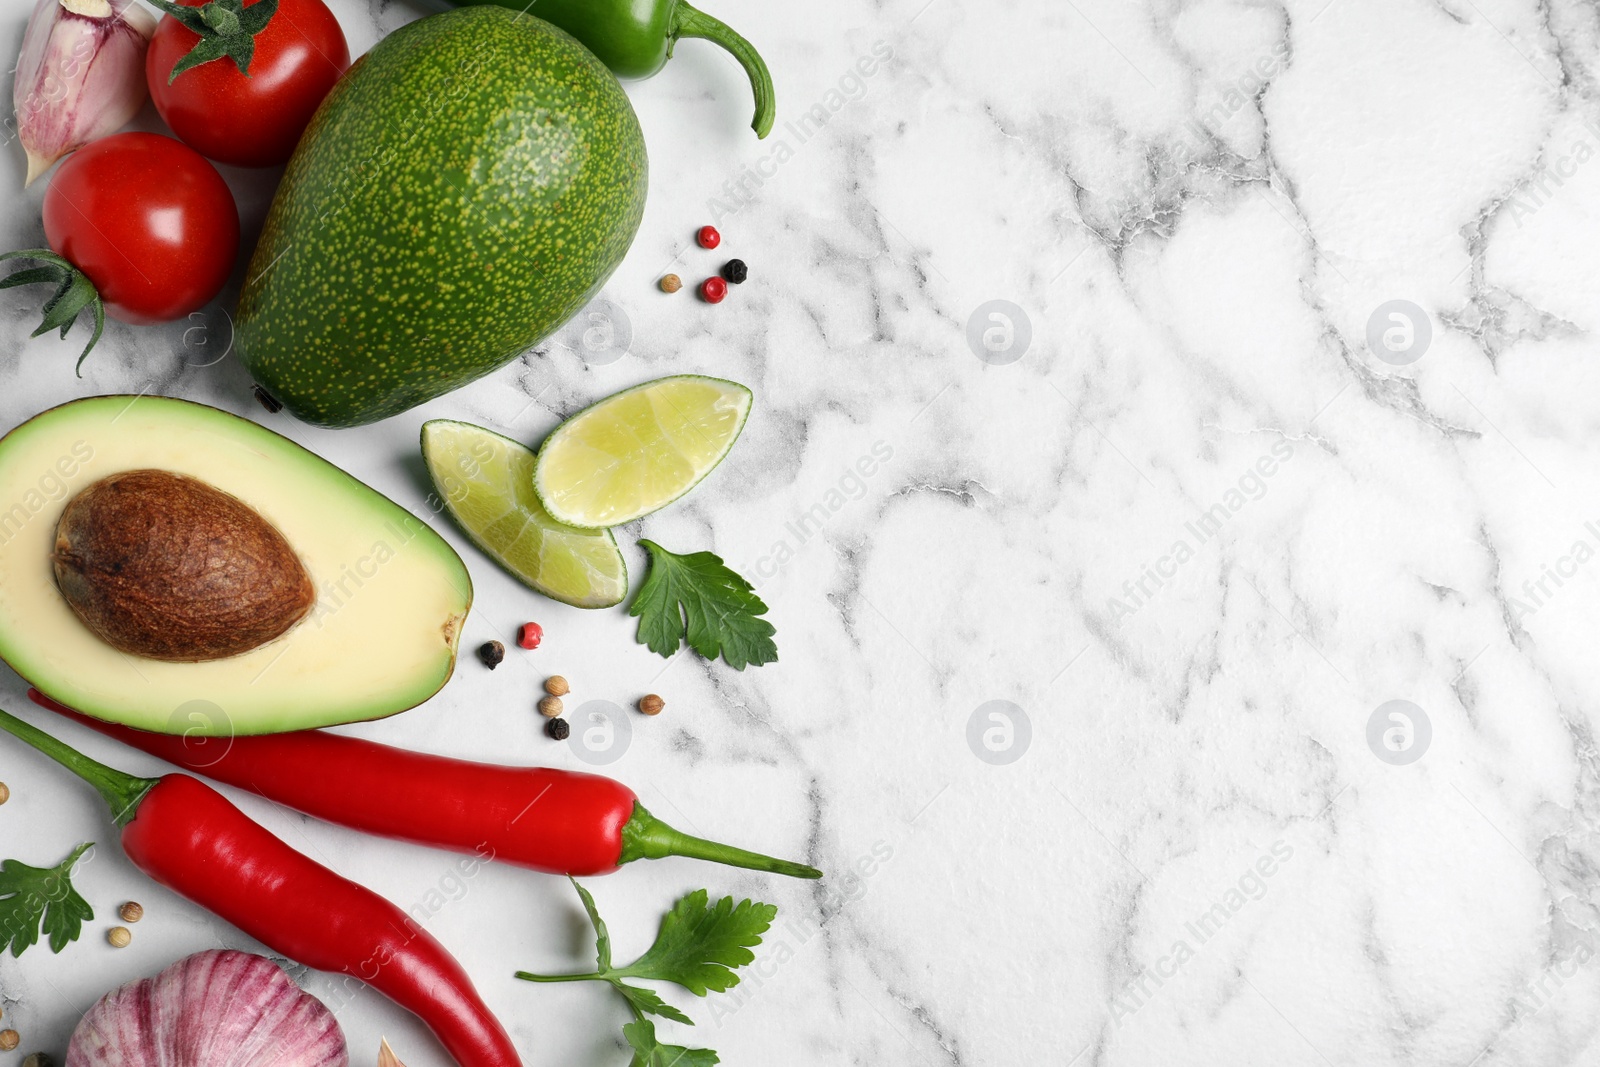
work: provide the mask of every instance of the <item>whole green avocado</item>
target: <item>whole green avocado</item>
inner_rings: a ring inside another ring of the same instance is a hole
[[[286,169],[247,271],[236,320],[236,347],[256,382],[301,420],[330,427],[356,426],[391,416],[485,375],[525,352],[588,304],[622,259],[637,232],[646,199],[648,161],[637,117],[615,77],[568,34],[530,15],[495,7],[473,7],[433,15],[391,33],[352,67],[319,108]]]

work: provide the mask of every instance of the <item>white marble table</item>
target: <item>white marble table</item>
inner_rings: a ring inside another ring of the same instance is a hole
[[[35,319],[17,294],[0,296],[0,425],[83,393],[150,390],[222,404],[290,434],[414,509],[424,506],[414,441],[425,416],[474,420],[532,442],[589,400],[666,372],[707,372],[748,382],[759,399],[744,441],[701,490],[628,532],[675,546],[713,548],[758,582],[778,627],[782,662],[741,674],[685,656],[668,665],[635,643],[624,613],[569,610],[525,592],[444,525],[478,582],[468,646],[539,618],[546,644],[492,675],[469,660],[438,699],[359,734],[458,755],[584,766],[536,731],[535,686],[556,670],[583,696],[625,702],[654,689],[669,702],[610,767],[670,822],[818,864],[834,877],[812,886],[672,860],[590,881],[624,954],[644,946],[673,897],[698,886],[777,902],[784,913],[746,986],[715,1003],[675,997],[702,1021],[662,1035],[718,1049],[727,1064],[1548,1065],[1597,1063],[1600,671],[1600,410],[1593,329],[1600,316],[1600,17],[1576,0],[1288,0],[1287,4],[822,0],[713,7],[762,46],[779,80],[779,130],[767,144],[749,135],[743,76],[709,45],[687,41],[662,77],[629,87],[652,152],[651,202],[636,246],[605,292],[632,328],[625,357],[587,360],[575,333],[463,391],[364,431],[320,432],[255,407],[220,310],[161,329],[114,327],[77,380],[74,341],[24,340]],[[532,1066],[621,1063],[622,1008],[599,987],[526,987],[510,972],[581,967],[591,949],[565,881],[493,867],[459,883],[444,853],[372,842],[243,797],[240,803],[289,840],[410,907],[467,963]],[[31,1049],[61,1050],[80,1010],[108,987],[206,946],[252,944],[101,849],[80,880],[102,917],[70,952],[0,959],[0,1006]],[[7,745],[0,852],[40,862],[79,840],[111,841],[96,796]],[[360,1065],[386,1033],[410,1067],[446,1062],[421,1026],[371,993],[340,1010]],[[689,245],[713,214],[753,279],[717,308],[651,288],[669,264],[694,281],[721,260]],[[338,3],[356,52],[418,11]],[[39,188],[7,200],[0,235],[7,247],[40,243]],[[131,895],[148,908],[130,949],[103,944],[111,909]],[[65,725],[61,735],[141,773],[159,765]],[[264,182],[235,172],[249,228],[260,222]],[[26,8],[7,0],[6,45],[15,48]],[[20,183],[21,154],[7,147],[4,181]]]

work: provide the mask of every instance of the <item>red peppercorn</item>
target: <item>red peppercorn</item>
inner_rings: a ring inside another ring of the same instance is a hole
[[[697,236],[697,240],[700,246],[707,249],[714,249],[720,244],[721,235],[713,226],[707,225],[699,229]]]
[[[535,622],[529,622],[522,625],[519,631],[518,644],[524,649],[536,649],[542,640],[543,631],[541,626]]]
[[[700,287],[700,295],[706,302],[714,304],[719,303],[723,300],[727,292],[727,283],[721,277],[713,276],[704,280]]]

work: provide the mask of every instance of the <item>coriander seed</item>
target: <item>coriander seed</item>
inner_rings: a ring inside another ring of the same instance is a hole
[[[10,793],[9,787],[2,783],[0,783],[0,804],[4,804],[9,799]]]
[[[555,718],[561,715],[564,709],[563,703],[559,697],[550,695],[542,698],[538,703],[538,711],[547,718]]]
[[[20,1042],[20,1034],[14,1029],[0,1030],[0,1051],[11,1051],[16,1049]]]
[[[570,687],[568,682],[563,676],[555,675],[548,678],[544,684],[545,691],[552,696],[561,697],[570,694]]]
[[[121,949],[128,946],[132,939],[132,932],[123,926],[118,926],[110,929],[107,934],[107,940],[112,947]]]
[[[660,289],[665,293],[674,293],[681,289],[682,285],[681,279],[677,274],[669,273],[661,277],[659,284]]]
[[[143,917],[144,910],[140,904],[136,902],[130,901],[122,904],[118,911],[119,916],[123,921],[131,924],[136,923]]]
[[[664,709],[664,701],[659,695],[649,694],[639,700],[638,705],[638,710],[645,715],[653,716],[658,714]]]

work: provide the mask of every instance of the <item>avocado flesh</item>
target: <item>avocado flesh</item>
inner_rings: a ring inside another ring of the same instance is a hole
[[[245,277],[237,315],[237,348],[255,380],[297,417],[320,426],[349,427],[389,417],[491,372],[522,355],[584,307],[618,266],[636,234],[645,205],[648,165],[640,124],[614,75],[568,34],[529,14],[477,6],[444,12],[404,26],[383,39],[343,77],[318,110],[284,173]]]
[[[461,559],[430,527],[389,499],[299,445],[246,419],[199,404],[161,397],[107,396],[74,401],[37,415],[0,440],[0,657],[41,692],[88,715],[142,729],[199,736],[271,733],[384,717],[417,705],[436,693],[450,677],[473,589]],[[71,497],[109,474],[138,469],[166,470],[199,479],[244,501],[283,534],[311,576],[317,599],[308,616],[280,638],[238,656],[204,662],[170,662],[127,655],[101,641],[73,612],[57,588],[50,560],[57,523]]]

